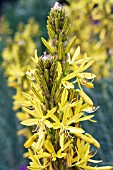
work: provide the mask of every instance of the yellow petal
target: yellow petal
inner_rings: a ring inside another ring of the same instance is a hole
[[[37,137],[39,135],[37,134],[32,135],[34,136],[30,136],[32,137],[28,139],[24,145],[25,148],[29,148]]]
[[[23,125],[30,126],[38,124],[38,119],[27,119],[29,120],[22,121],[21,124]]]
[[[24,158],[28,158],[29,156],[29,152],[25,152],[23,155]]]
[[[74,78],[77,72],[75,71],[71,73],[62,79],[64,81],[70,80],[70,79]]]
[[[67,100],[68,95],[68,91],[65,87],[64,89],[61,97],[61,107],[64,107],[64,105]]]
[[[74,85],[70,82],[66,81],[62,81],[63,86],[68,89],[73,88],[74,88]]]
[[[74,133],[77,137],[89,143],[93,143],[92,139],[88,138],[88,137],[81,133]]]
[[[38,55],[37,54],[37,48],[35,51],[35,57],[33,58],[32,56],[31,59],[35,62],[33,63],[37,63],[39,59]]]
[[[81,78],[92,79],[93,79],[97,76],[95,74],[91,73],[84,72],[82,73],[78,73],[78,74]]]
[[[96,167],[87,166],[83,165],[78,166],[86,170],[97,170]]]
[[[53,129],[59,129],[60,127],[60,123],[53,123]]]
[[[25,107],[22,107],[23,111],[24,111],[36,118],[39,118],[38,113],[34,112],[34,110],[30,110]]]
[[[77,64],[78,65],[82,63],[83,61],[83,59],[78,59],[80,60],[76,60],[73,64]],[[92,58],[91,57],[87,57],[86,60],[86,62],[88,62],[92,60]]]
[[[43,112],[41,106],[39,102],[36,102],[35,104],[35,108],[38,116],[41,118],[43,116]]]
[[[38,166],[39,166],[39,164],[35,157],[34,156],[31,150],[29,148],[28,152],[29,150],[29,156],[30,158],[33,162],[35,164]]]
[[[46,149],[47,149],[49,153],[55,153],[54,147],[53,146],[51,142],[47,139],[46,141],[45,139],[44,145]]]
[[[42,124],[39,130],[39,134],[38,132],[39,137],[37,143],[36,142],[36,147],[37,151],[40,151],[44,143],[45,137],[45,125]]]
[[[53,126],[51,122],[47,120],[44,121],[45,125],[49,128],[52,128]]]
[[[65,124],[67,120],[68,119],[72,117],[73,113],[72,109],[73,108],[69,107],[69,103],[67,102],[62,110],[64,114],[63,113],[63,118],[62,123],[64,123]]]
[[[72,58],[72,62],[74,62],[76,59],[77,61],[77,59],[80,54],[80,46],[78,46]]]
[[[68,130],[72,133],[84,133],[84,130],[82,128],[72,127],[70,126],[66,128]]]
[[[56,107],[52,108],[52,109],[47,111],[47,115],[43,117],[47,118],[46,119],[50,117],[55,113],[57,108]]]
[[[45,152],[41,152],[43,153],[39,153],[39,154],[35,156],[39,159],[42,158],[46,158],[47,156],[47,158],[51,156],[50,153]]]
[[[68,120],[66,122],[67,125],[69,125],[73,123],[76,123],[77,119],[81,117],[82,115],[83,117],[83,113],[78,113],[80,114],[77,114],[73,116]]]
[[[88,83],[84,84],[85,87],[90,88],[94,88],[94,84],[91,82],[86,82]]]
[[[84,66],[81,71],[83,71],[90,67],[94,62],[94,61],[95,60],[91,61]]]
[[[61,154],[57,154],[58,159],[59,158],[62,158],[66,156],[68,154],[64,153],[59,153]]]
[[[93,144],[98,148],[100,148],[100,146],[99,142],[95,139],[89,134],[87,132],[86,136],[90,138],[91,140],[92,138],[92,144]]]
[[[80,95],[83,99],[88,105],[93,106],[93,102],[92,101],[88,96],[83,90],[80,90],[79,93]]]
[[[60,145],[62,151],[64,147],[64,131],[63,133],[61,129],[60,132],[61,133],[60,136]]]
[[[95,116],[93,115],[89,115],[91,116],[85,116],[81,118],[79,118],[76,122],[76,123],[79,122],[87,120],[89,120],[93,117]]]
[[[60,124],[60,122],[58,118],[54,115],[52,115],[51,119],[52,119],[58,124]]]
[[[66,143],[64,145],[64,150],[67,149],[68,145],[69,147],[72,141],[72,139],[70,140]]]
[[[52,163],[50,162],[49,170],[53,170]]]
[[[71,70],[78,72],[79,67],[78,67],[76,63],[74,63],[76,62],[72,63],[71,67],[70,65]]]
[[[79,68],[79,72],[81,72],[83,69],[86,62],[87,56],[87,54],[85,52],[83,59],[83,60]]]
[[[18,131],[17,130],[17,135],[20,135],[27,136],[31,137],[31,133],[29,132],[28,128],[23,128],[25,129],[22,129]],[[29,134],[29,135],[28,136],[28,134]]]
[[[97,160],[89,159],[88,162],[95,163],[99,163],[103,161],[101,160]]]
[[[26,113],[21,112],[17,112],[16,115],[17,118],[21,121],[25,120],[29,118],[29,115]]]
[[[59,155],[60,155],[62,151],[66,150],[67,148],[67,146],[68,148],[73,140],[72,139],[70,140],[64,144],[63,150],[62,149],[58,149],[60,150],[56,153]]]

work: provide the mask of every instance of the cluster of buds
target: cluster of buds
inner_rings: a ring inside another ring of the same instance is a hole
[[[70,48],[74,45],[75,41],[75,36],[69,44],[68,41],[68,35],[69,29],[68,21],[63,8],[59,3],[55,3],[55,6],[51,9],[50,14],[48,18],[48,23],[47,27],[50,38],[50,42],[48,42],[42,37],[42,41],[47,48],[49,53],[44,53],[44,55],[40,57],[37,56],[37,51],[35,51],[35,55],[33,59],[36,67],[27,73],[29,78],[31,82],[31,88],[29,92],[24,92],[23,94],[26,99],[23,104],[23,110],[31,116],[27,119],[21,122],[21,124],[32,128],[32,135],[26,142],[24,146],[28,149],[29,153],[29,157],[31,161],[28,167],[29,170],[39,169],[52,170],[64,170],[68,169],[73,170],[112,170],[113,168],[111,166],[101,167],[92,167],[90,163],[98,163],[102,161],[94,160],[92,158],[95,154],[90,148],[92,144],[99,149],[100,145],[98,141],[84,130],[81,125],[81,122],[89,120],[89,121],[96,122],[93,120],[95,108],[93,102],[87,94],[85,93],[83,88],[86,87],[92,88],[95,75],[92,73],[85,71],[93,64],[94,60],[90,57],[85,54],[82,56],[80,52],[80,46],[75,50],[74,55],[70,55]]]

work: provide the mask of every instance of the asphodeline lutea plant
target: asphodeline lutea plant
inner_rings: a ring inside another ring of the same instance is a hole
[[[112,77],[113,63],[113,46],[112,48],[113,40],[113,1],[111,0],[84,0],[68,0],[68,1],[70,5],[65,7],[67,12],[69,16],[70,21],[72,25],[70,28],[70,30],[72,38],[75,33],[77,36],[77,42],[76,40],[77,45],[81,45],[81,49],[85,52],[90,56],[94,58],[96,62],[96,64],[92,65],[92,70],[96,75],[97,73],[97,79],[99,79],[103,77]]]
[[[99,167],[92,167],[90,163],[97,163],[102,162],[97,160],[93,160],[93,156],[96,154],[90,149],[91,145],[93,145],[99,149],[100,145],[98,141],[84,130],[81,125],[81,122],[89,120],[89,121],[96,122],[91,118],[95,117],[93,113],[96,109],[93,102],[83,89],[85,87],[89,88],[93,88],[93,81],[96,76],[92,73],[85,71],[93,64],[94,60],[90,57],[87,57],[87,54],[81,55],[79,46],[75,51],[73,56],[70,55],[70,48],[74,45],[76,38],[75,36],[71,41],[68,42],[68,34],[70,29],[67,17],[63,8],[60,4],[56,2],[53,8],[52,8],[48,17],[47,26],[48,32],[50,39],[49,43],[42,37],[42,41],[47,48],[48,52],[40,57],[37,56],[37,50],[35,53],[34,61],[37,67],[29,72],[29,77],[31,81],[31,90],[27,93],[23,93],[26,98],[26,103],[25,101],[23,105],[23,109],[32,117],[30,119],[26,119],[20,123],[26,126],[32,127],[32,136],[28,139],[24,145],[29,151],[30,164],[28,167],[29,170],[64,170],[68,169],[73,170],[102,170],[109,170],[113,169],[111,166]],[[76,59],[81,56],[81,59]]]
[[[15,33],[14,38],[15,39],[7,39],[7,46],[3,51],[2,55],[3,57],[3,61],[2,65],[5,71],[5,75],[7,76],[8,80],[8,86],[9,86],[15,89],[15,93],[16,93],[13,97],[14,100],[13,105],[13,110],[18,111],[17,114],[17,118],[21,121],[26,120],[24,119],[29,118],[29,116],[25,111],[21,112],[20,107],[21,107],[20,100],[21,102],[25,100],[24,96],[22,95],[22,91],[27,92],[29,89],[30,85],[30,81],[31,80],[27,79],[26,71],[29,71],[33,66],[35,69],[35,64],[31,59],[31,58],[33,55],[34,50],[35,50],[37,45],[36,41],[34,41],[35,36],[39,36],[39,27],[35,20],[32,18],[31,17],[26,25],[25,25],[22,23],[21,22],[18,26],[18,31]],[[23,135],[27,137],[30,137],[31,135],[30,131],[26,128],[19,131],[18,134]]]

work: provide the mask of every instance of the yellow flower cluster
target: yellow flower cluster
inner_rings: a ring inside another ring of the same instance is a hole
[[[24,96],[22,95],[22,91],[23,91],[27,92],[30,88],[30,81],[27,77],[26,72],[30,70],[31,68],[35,67],[35,65],[33,61],[31,61],[31,56],[32,56],[37,44],[36,43],[33,38],[37,35],[39,35],[39,27],[35,20],[32,18],[30,18],[28,22],[25,26],[21,22],[18,26],[18,32],[15,33],[13,41],[12,39],[8,39],[7,42],[8,45],[7,46],[3,51],[2,55],[3,57],[3,61],[2,65],[5,70],[5,74],[8,78],[8,86],[12,87],[16,90],[16,94],[13,97],[14,101],[13,104],[13,108],[15,111],[19,110],[21,106],[21,102],[25,100]],[[29,116],[27,113],[18,111],[17,116],[20,121],[27,119],[25,118],[29,118]],[[18,132],[18,134],[22,134],[28,137],[32,136],[31,135],[30,131],[28,131],[28,127],[27,129],[23,129]]]
[[[3,15],[0,20],[0,35],[4,37],[5,39],[5,36],[10,35],[12,31],[11,30],[9,26],[9,24],[5,17]]]
[[[79,46],[75,51],[73,56],[70,53],[71,47],[74,45],[76,38],[75,36],[68,44],[68,35],[70,28],[68,24],[68,20],[65,14],[65,11],[59,3],[55,3],[54,7],[52,8],[48,17],[47,26],[50,39],[49,43],[42,37],[42,41],[47,48],[49,53],[44,53],[44,56],[38,57],[36,51],[35,54],[34,61],[36,65],[35,69],[30,71],[28,74],[29,78],[31,81],[31,88],[29,92],[23,93],[26,100],[23,104],[23,111],[27,112],[31,117],[21,122],[24,126],[33,127],[32,135],[26,142],[24,146],[29,149],[29,158],[31,159],[30,166],[28,166],[28,170],[42,170],[40,169],[49,170],[58,170],[56,169],[64,170],[68,169],[73,170],[102,170],[112,170],[113,168],[111,166],[101,167],[92,167],[90,163],[98,163],[102,161],[93,160],[94,152],[90,148],[92,144],[98,148],[100,147],[99,142],[84,130],[81,126],[81,122],[88,120],[94,122],[96,121],[92,119],[94,116],[94,111],[98,108],[95,108],[93,102],[90,98],[84,91],[84,87],[93,88],[93,82],[95,75],[91,73],[86,71],[93,63],[95,61],[90,57],[85,54],[81,55]]]
[[[73,38],[73,35],[77,35],[77,39],[76,43],[77,45],[81,45],[81,48],[83,52],[87,52],[88,56],[91,56],[96,61],[94,65],[92,66],[92,70],[96,75],[97,73],[97,78],[108,77],[112,77],[113,61],[113,50],[112,46],[113,42],[113,7],[113,1],[111,0],[91,0],[75,0],[68,0],[70,5],[65,7],[70,20],[72,25],[70,29],[71,29],[71,35]]]

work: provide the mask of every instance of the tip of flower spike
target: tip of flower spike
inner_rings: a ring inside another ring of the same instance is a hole
[[[55,10],[57,9],[60,10],[62,9],[62,5],[60,3],[56,2],[52,9]]]

